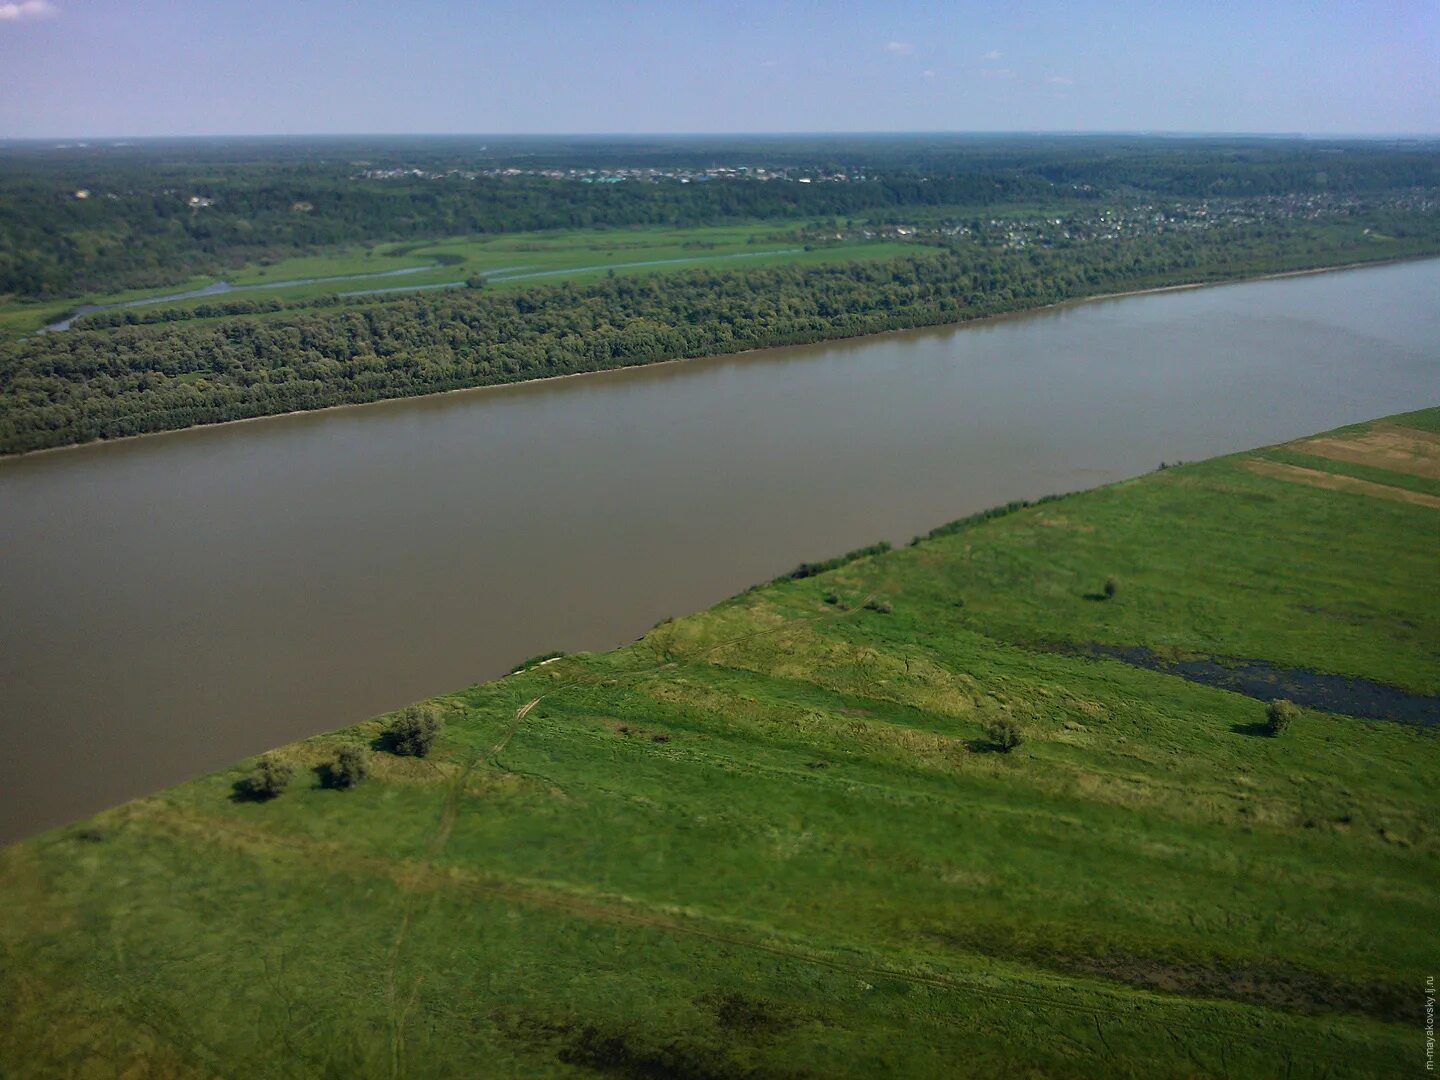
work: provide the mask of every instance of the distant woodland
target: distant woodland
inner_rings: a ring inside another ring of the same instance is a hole
[[[1322,142],[1311,140],[904,136],[844,138],[648,139],[401,138],[382,140],[158,140],[116,145],[0,144],[0,297],[37,299],[169,284],[262,258],[278,258],[337,244],[565,228],[700,224],[842,215],[885,216],[923,208],[1041,206],[1124,199],[1227,198],[1309,194],[1348,195],[1440,188],[1440,147],[1434,143]]]

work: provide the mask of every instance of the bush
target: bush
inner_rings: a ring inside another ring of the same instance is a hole
[[[882,541],[875,544],[853,550],[842,555],[819,562],[807,562],[801,564],[789,573],[775,580],[776,584],[785,580],[798,580],[815,576],[865,558],[883,554],[891,550],[889,541]]]
[[[888,601],[880,599],[872,599],[864,606],[868,609],[881,614],[891,614],[893,610],[892,606]]]
[[[1103,592],[1106,599],[1112,599],[1116,597],[1120,590],[1120,582],[1114,577],[1108,577],[1103,586]]]
[[[1023,740],[1023,735],[1019,725],[1014,719],[1008,716],[1001,716],[989,722],[985,728],[986,735],[992,746],[1002,752],[1007,753],[1021,744]]]
[[[424,705],[412,705],[405,708],[392,722],[387,732],[388,748],[396,755],[426,757],[443,729],[443,722],[432,707]]]
[[[276,797],[289,785],[294,775],[294,769],[290,764],[267,754],[261,758],[245,782],[245,790],[253,799],[266,800]]]
[[[1266,722],[1265,726],[1268,734],[1273,737],[1278,736],[1287,730],[1300,714],[1298,707],[1288,700],[1280,699],[1271,702],[1266,708]]]
[[[988,509],[948,523],[933,529],[928,533],[912,540],[911,546],[961,532],[975,525],[1017,512],[1032,506],[1037,506],[1060,500],[1067,496],[1051,494],[1032,502],[1025,500],[1013,501],[1005,505]]]
[[[561,658],[568,655],[562,651],[552,651],[535,655],[530,657],[511,668],[509,674],[517,674],[548,661]],[[657,627],[670,620],[664,620],[656,625]]]
[[[368,754],[363,748],[356,746],[344,746],[338,751],[335,759],[328,767],[328,782],[331,787],[343,789],[351,788],[363,780],[368,773]]]

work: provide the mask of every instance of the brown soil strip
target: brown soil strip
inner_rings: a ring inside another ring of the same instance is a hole
[[[1424,478],[1440,479],[1440,435],[1402,427],[1381,425],[1365,432],[1349,436],[1325,436],[1301,440],[1287,445],[1288,449],[1328,459],[1380,468]]]
[[[1440,497],[1375,483],[1355,478],[1257,458],[1248,458],[1244,463],[1251,471],[1274,478],[1327,489],[1363,495],[1440,509]]]

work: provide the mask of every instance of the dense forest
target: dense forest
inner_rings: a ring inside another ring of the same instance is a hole
[[[1108,292],[1440,251],[1440,219],[1431,213],[1379,240],[1354,228],[1308,224],[1226,229],[1186,236],[1144,237],[1067,248],[985,249],[961,241],[916,248],[916,255],[892,261],[721,272],[693,271],[658,277],[613,277],[588,285],[570,284],[511,291],[468,289],[402,299],[337,301],[314,310],[216,318],[35,336],[0,346],[0,452],[13,452],[334,405],[517,381],[968,319]]]
[[[578,227],[700,224],[837,215],[882,215],[933,207],[1058,206],[1123,198],[1222,198],[1316,194],[1359,194],[1440,187],[1440,146],[1427,142],[1081,137],[870,136],[633,139],[475,138],[153,140],[107,145],[0,144],[0,296],[35,299],[168,284],[261,258],[279,258],[336,244]]]

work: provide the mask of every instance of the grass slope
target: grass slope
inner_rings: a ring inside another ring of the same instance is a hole
[[[566,657],[438,699],[449,726],[428,760],[374,755],[374,775],[351,791],[326,790],[311,779],[339,745],[377,739],[381,719],[281,749],[304,778],[270,803],[233,800],[247,763],[1,851],[0,1064],[7,1075],[482,1076],[1395,1076],[1420,1067],[1423,977],[1436,971],[1440,826],[1437,731],[1308,711],[1279,739],[1253,734],[1263,703],[1127,665],[1029,646],[1039,642],[1148,644],[1367,676],[1422,693],[1440,689],[1434,508],[1262,475],[1240,454],[1045,503],[821,574],[758,588],[610,653]],[[992,752],[984,728],[1001,715],[1019,721],[1026,741],[1010,754]],[[1440,408],[1390,421],[1418,438],[1440,429]],[[1122,584],[1114,600],[1089,599],[1111,574]]]

